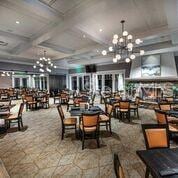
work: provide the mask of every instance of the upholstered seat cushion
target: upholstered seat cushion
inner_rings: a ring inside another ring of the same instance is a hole
[[[174,132],[178,133],[178,125],[173,124],[169,124],[169,130],[170,132]]]
[[[99,121],[102,122],[102,121],[105,122],[105,121],[109,121],[109,117],[106,115],[103,114],[99,116]]]
[[[27,101],[28,104],[36,104],[38,102],[34,101],[28,101],[30,102]]]
[[[84,127],[84,131],[87,132],[92,132],[96,131],[96,126],[92,126],[94,127]],[[80,129],[83,130],[83,126],[84,125],[80,124]]]
[[[9,120],[13,120],[18,119],[18,113],[14,114],[10,114],[8,118],[6,119]]]
[[[128,112],[130,110],[126,109],[119,109],[120,112]]]
[[[139,107],[137,105],[131,104],[130,107],[130,109],[137,109]]]
[[[77,122],[77,118],[67,118],[65,119],[64,120],[64,124],[67,125],[75,125]]]
[[[168,122],[173,123],[178,123],[178,118],[170,116],[167,116],[167,118]]]

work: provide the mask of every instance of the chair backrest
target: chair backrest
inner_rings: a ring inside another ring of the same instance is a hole
[[[159,124],[168,124],[167,117],[167,116],[165,112],[161,110],[156,110],[155,108],[155,112],[158,125]]]
[[[136,105],[139,105],[140,99],[139,97],[136,97],[135,102]]]
[[[125,178],[124,172],[119,159],[118,155],[115,153],[114,154],[114,167],[116,178]]]
[[[22,115],[24,107],[24,103],[21,103],[20,106],[18,114],[18,117],[22,117]]]
[[[128,101],[120,101],[119,105],[120,109],[129,109],[130,107],[130,102]]]
[[[168,132],[168,128],[166,124],[160,124],[162,125],[156,124],[142,124],[142,128],[145,141],[146,147],[148,149],[166,148],[170,147]]]
[[[82,101],[79,102],[79,107],[83,109],[85,109],[87,106],[88,104],[89,106],[88,102]]]
[[[98,128],[99,114],[98,112],[90,114],[88,113],[83,113],[82,116],[82,122],[83,128],[88,127],[92,127],[96,126],[96,128]]]
[[[113,110],[113,106],[109,104],[107,106],[107,115],[110,116],[111,116]]]
[[[33,100],[33,95],[26,95],[25,98],[27,102],[32,102]]]
[[[61,98],[63,99],[67,99],[68,98],[68,94],[66,93],[61,93]]]
[[[172,97],[166,97],[166,101],[171,102],[175,101],[174,100],[174,98]]]
[[[168,111],[171,110],[171,105],[168,103],[159,103],[159,109],[164,111]]]
[[[118,95],[114,97],[116,100],[120,100],[122,98],[120,97],[122,96]]]
[[[63,111],[61,104],[57,105],[58,112],[61,119],[63,125],[63,120],[65,119]]]

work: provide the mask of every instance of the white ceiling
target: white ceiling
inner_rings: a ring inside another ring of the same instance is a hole
[[[116,33],[120,34],[121,30],[120,22],[122,19],[126,20],[125,28],[136,37],[142,38],[145,42],[141,45],[150,52],[154,50],[154,53],[161,48],[164,53],[170,50],[178,51],[178,9],[178,0],[151,0],[71,0],[37,0],[33,1],[29,0],[0,0],[0,41],[8,42],[8,46],[0,46],[0,60],[4,60],[10,62],[11,60],[29,64],[38,59],[38,57],[42,55],[44,50],[46,50],[49,57],[51,57],[58,66],[64,68],[71,68],[80,64],[84,65],[90,63],[98,63],[111,62],[111,57],[107,57],[103,58],[101,54],[102,49],[106,49],[111,42],[112,35]],[[20,22],[20,24],[16,24],[16,20]],[[100,29],[104,30],[101,32],[98,30]]]

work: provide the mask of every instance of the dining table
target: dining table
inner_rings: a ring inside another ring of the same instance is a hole
[[[90,113],[88,114],[92,113],[90,114],[94,113],[99,112],[99,114],[104,114],[105,112],[98,106],[91,106],[90,108],[86,109],[86,108],[75,107],[76,106],[72,107],[71,108],[69,112],[70,112],[71,116],[80,116],[84,113]]]
[[[178,148],[161,148],[159,149],[141,150],[136,151],[136,152],[140,159],[141,159],[148,169],[153,177],[156,178],[178,178]]]

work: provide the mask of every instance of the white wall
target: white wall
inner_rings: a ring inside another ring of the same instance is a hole
[[[177,77],[177,74],[175,60],[174,55],[171,51],[170,53],[167,53],[161,54],[161,76],[159,77]],[[138,57],[134,60],[133,60],[131,68],[130,77],[131,78],[144,78],[141,75],[141,57]]]

